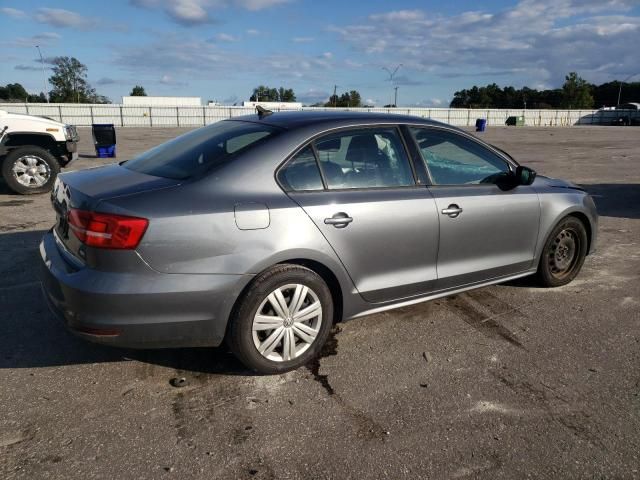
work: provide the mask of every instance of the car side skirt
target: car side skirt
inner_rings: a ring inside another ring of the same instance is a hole
[[[462,286],[455,288],[438,291],[425,296],[407,299],[399,302],[376,307],[362,311],[344,319],[349,320],[361,317],[421,303],[452,295],[458,294],[467,291],[513,280],[534,274],[538,268],[534,268],[515,274],[506,276],[496,277],[489,280]]]

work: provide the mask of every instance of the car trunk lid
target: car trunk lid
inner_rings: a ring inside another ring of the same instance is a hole
[[[130,170],[118,164],[75,172],[64,173],[57,178],[51,195],[51,199],[56,215],[56,223],[53,230],[58,242],[66,252],[72,255],[77,260],[84,263],[86,259],[86,246],[76,237],[69,225],[69,212],[73,209],[92,211],[100,211],[101,202],[113,198],[172,187],[179,184],[178,180],[152,176]]]

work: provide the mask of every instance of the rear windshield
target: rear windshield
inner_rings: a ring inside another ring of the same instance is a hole
[[[208,170],[229,160],[239,153],[262,142],[278,133],[280,129],[268,125],[236,121],[221,121],[208,127],[195,130],[156,147],[123,164],[127,168],[142,173],[162,177],[176,179],[187,179],[201,174]]]

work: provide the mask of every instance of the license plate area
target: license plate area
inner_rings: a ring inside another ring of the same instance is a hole
[[[62,215],[58,214],[57,217],[57,221],[56,230],[61,239],[68,240],[69,230],[69,226],[68,221],[66,215]]]

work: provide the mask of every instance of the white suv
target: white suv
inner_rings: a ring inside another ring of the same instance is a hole
[[[22,194],[41,193],[50,191],[61,168],[77,158],[77,148],[78,136],[75,126],[64,124],[45,117],[34,116],[12,113],[0,110],[0,162],[2,166],[2,174],[9,188],[15,192]]]

